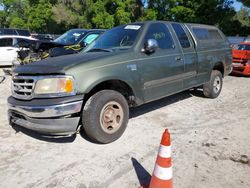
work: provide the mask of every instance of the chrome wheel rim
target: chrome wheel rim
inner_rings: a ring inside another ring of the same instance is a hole
[[[214,93],[216,93],[216,94],[220,91],[221,87],[221,80],[219,76],[216,76],[214,80],[213,87]]]
[[[101,111],[100,116],[100,121],[101,127],[105,133],[112,134],[114,133],[121,127],[124,117],[124,113],[121,105],[118,103],[114,101],[111,101],[104,105],[104,106]]]

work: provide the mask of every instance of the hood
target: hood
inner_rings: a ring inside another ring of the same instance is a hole
[[[233,58],[242,59],[250,59],[250,51],[244,50],[238,50],[234,49],[232,52]]]
[[[52,48],[58,47],[62,47],[66,45],[64,45],[53,41],[49,41],[39,40],[40,41],[36,41],[36,45],[35,47],[36,49],[34,50],[41,50],[45,51],[43,50],[48,50]]]
[[[14,73],[19,74],[25,74],[29,75],[40,74],[40,75],[45,74],[65,74],[65,70],[80,64],[86,63],[93,60],[101,59],[108,56],[112,56],[110,52],[90,52],[88,53],[84,53],[68,55],[50,58],[45,59],[37,62],[33,62],[33,63],[21,66],[18,66],[14,71]]]

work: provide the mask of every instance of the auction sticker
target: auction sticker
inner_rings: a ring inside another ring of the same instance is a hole
[[[139,25],[128,25],[123,29],[128,29],[137,30],[141,28],[141,26]]]
[[[74,33],[73,36],[78,37],[82,34],[79,33]]]

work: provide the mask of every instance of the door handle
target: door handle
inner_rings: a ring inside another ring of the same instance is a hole
[[[15,49],[7,49],[7,51],[11,51]]]
[[[182,61],[183,60],[182,57],[178,56],[179,57],[175,57],[175,61]]]

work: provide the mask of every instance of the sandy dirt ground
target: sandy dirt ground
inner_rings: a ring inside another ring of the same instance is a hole
[[[224,85],[221,95],[216,99],[207,99],[202,97],[199,91],[195,92],[187,91],[131,110],[131,117],[127,128],[123,136],[115,142],[107,145],[98,145],[87,140],[78,133],[75,137],[63,138],[45,138],[40,135],[24,130],[10,127],[7,120],[7,98],[10,94],[10,76],[0,86],[0,187],[7,188],[55,187],[98,188],[135,188],[149,182],[157,154],[161,136],[165,128],[169,129],[172,139],[174,186],[176,188],[250,188],[250,78],[236,77],[230,77],[224,78]]]

